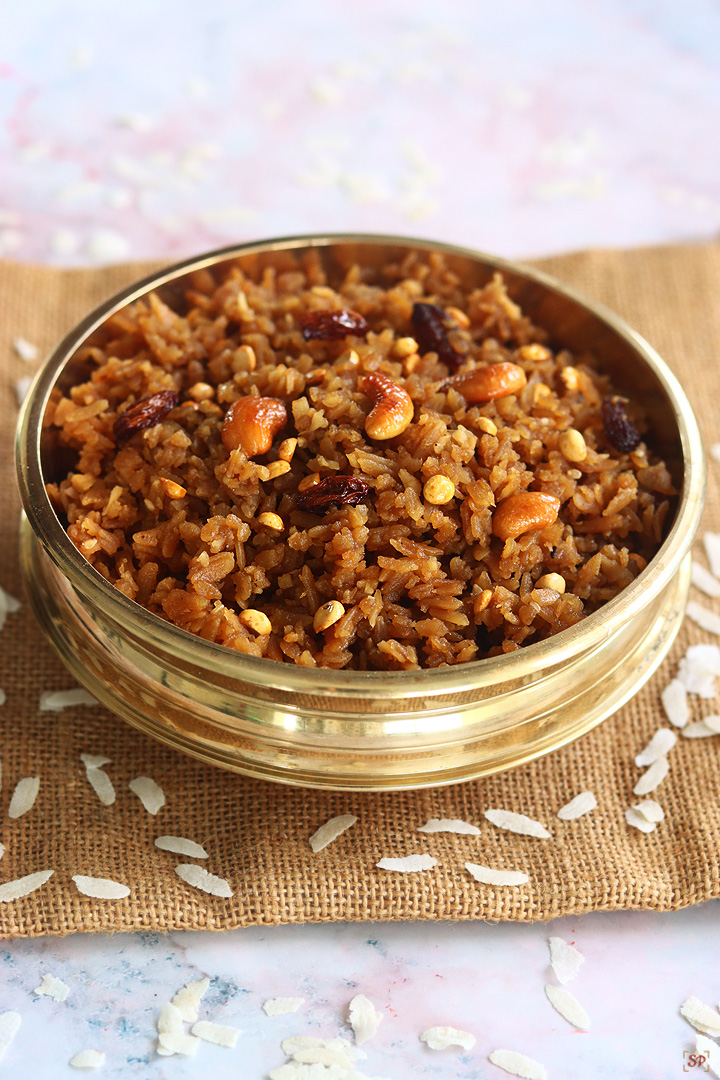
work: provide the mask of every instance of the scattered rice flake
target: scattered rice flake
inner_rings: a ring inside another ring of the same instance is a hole
[[[17,379],[14,384],[14,388],[18,407],[21,407],[27,395],[33,380],[31,374]]]
[[[60,711],[67,707],[82,705],[99,705],[98,701],[94,698],[82,686],[62,691],[48,691],[41,693],[39,707],[40,711]]]
[[[270,999],[263,1003],[262,1007],[267,1016],[274,1016],[296,1012],[304,1003],[305,998],[299,997],[279,997]]]
[[[513,1075],[521,1077],[525,1080],[547,1080],[547,1071],[543,1065],[521,1053],[505,1050],[496,1050],[489,1054],[489,1060],[496,1066]]]
[[[162,1056],[171,1056],[175,1054],[179,1054],[185,1056],[191,1056],[195,1054],[200,1044],[200,1040],[194,1036],[181,1032],[159,1034],[156,1052]]]
[[[171,835],[164,835],[156,838],[154,842],[156,847],[160,849],[194,858],[208,858],[209,856],[203,847],[190,839]]]
[[[720,534],[708,531],[703,534],[703,542],[708,561],[710,565],[710,569],[714,576],[720,578]]]
[[[110,778],[99,766],[94,766],[86,764],[86,774],[88,781],[102,803],[107,806],[113,805],[116,799],[116,795],[114,787]],[[96,755],[95,759],[104,763],[110,760]],[[92,755],[81,755],[82,758],[92,758]]]
[[[55,870],[45,870],[36,872],[0,885],[0,902],[10,902],[30,894],[47,882]]]
[[[14,1011],[6,1011],[0,1015],[0,1060],[1,1062],[6,1052],[13,1040],[21,1024],[21,1015]]]
[[[710,1070],[716,1077],[720,1077],[720,1047],[713,1041],[703,1034],[696,1035],[696,1051],[703,1056]]]
[[[648,794],[659,786],[665,778],[669,770],[669,764],[666,757],[661,757],[652,764],[638,781],[633,789],[633,794],[641,796]]]
[[[480,835],[480,829],[476,826],[464,821],[460,819],[444,819],[430,818],[425,825],[419,827],[417,831],[425,833],[452,833],[465,835]]]
[[[2,859],[6,849],[4,845],[0,842],[0,859]]]
[[[563,938],[556,936],[549,937],[550,961],[553,970],[559,982],[565,984],[576,977],[585,959],[583,954]]]
[[[691,739],[711,737],[719,732],[704,720],[700,720],[688,725],[682,729],[682,733],[683,737]],[[710,718],[713,722],[718,718],[712,717]]]
[[[111,759],[101,755],[84,754],[80,754],[80,759],[87,769],[98,769],[106,765],[111,763]]]
[[[546,996],[555,1010],[574,1027],[580,1030],[587,1031],[590,1026],[589,1016],[571,992],[563,987],[558,987],[552,984],[546,984],[545,989]]]
[[[691,996],[680,1005],[680,1013],[691,1025],[704,1034],[715,1037],[720,1036],[720,1013],[693,996]]]
[[[175,869],[175,873],[187,884],[211,895],[226,898],[233,897],[233,892],[228,882],[224,879],[211,874],[203,868],[194,864],[179,864]]]
[[[513,812],[502,809],[491,809],[485,811],[485,818],[499,828],[507,830],[518,834],[532,836],[538,838],[550,838],[551,834],[541,823],[523,814]]]
[[[7,615],[17,613],[20,609],[21,605],[19,600],[0,587],[0,630],[4,627]]]
[[[343,1077],[347,1076],[349,1070],[353,1070],[351,1075],[355,1075],[351,1061],[343,1051],[326,1047],[317,1047],[297,1051],[293,1056],[293,1061],[301,1064],[312,1065],[318,1065],[323,1067],[323,1077],[328,1075],[326,1070],[336,1066],[343,1070]],[[337,1075],[334,1069],[332,1074]]]
[[[73,875],[72,879],[80,893],[90,897],[104,899],[122,899],[130,895],[130,887],[108,878],[86,876],[82,875]]]
[[[127,238],[114,230],[106,229],[98,229],[91,234],[84,247],[84,254],[94,261],[101,263],[107,263],[124,259],[128,254],[130,247]]]
[[[715,733],[720,735],[720,715],[713,714],[705,717],[704,716],[703,723]]]
[[[577,819],[582,816],[591,811],[597,807],[597,801],[593,792],[589,791],[583,791],[558,810],[557,817],[561,820],[569,821]]]
[[[157,1025],[158,1034],[181,1034],[183,1031],[183,1017],[181,1011],[176,1005],[174,998],[173,1001],[164,1003],[161,1008],[158,1018]]]
[[[363,1059],[368,1055],[343,1037],[336,1037],[325,1039],[313,1036],[301,1035],[288,1037],[282,1041],[281,1046],[284,1053],[289,1057],[293,1057],[308,1050],[325,1048],[341,1052],[352,1062]]]
[[[398,858],[384,857],[375,865],[379,868],[399,872],[416,872],[431,869],[437,865],[437,859],[428,854],[412,854],[405,857]]]
[[[358,820],[356,816],[349,814],[345,814],[332,818],[318,828],[316,832],[310,837],[309,842],[312,850],[316,853],[323,849],[333,841],[345,831],[354,825]]]
[[[372,1003],[365,995],[359,994],[352,998],[349,1007],[349,1022],[353,1030],[356,1044],[360,1045],[375,1035],[383,1017],[381,1013],[375,1009]]]
[[[429,1048],[435,1050],[443,1050],[453,1047],[460,1047],[468,1051],[474,1046],[476,1039],[474,1035],[466,1031],[448,1026],[435,1026],[427,1029],[421,1033],[419,1037],[421,1041],[426,1043]]]
[[[163,790],[152,778],[141,776],[136,778],[129,783],[129,788],[139,798],[147,812],[155,816],[165,803],[165,796]]]
[[[717,645],[709,643],[701,643],[688,647],[685,656],[679,664],[677,678],[685,687],[688,692],[707,699],[716,696],[715,683],[715,677],[720,676],[720,649]]]
[[[709,454],[712,459],[716,462],[720,462],[720,443],[715,443],[710,446],[709,450]]]
[[[720,597],[720,582],[713,574],[700,564],[693,562],[691,569],[691,580],[693,585],[710,597],[715,598]]]
[[[38,795],[41,780],[37,777],[28,777],[20,780],[16,786],[11,799],[8,811],[8,816],[13,819],[18,818],[28,812],[33,807]]]
[[[61,980],[50,974],[45,974],[40,984],[33,992],[39,996],[48,996],[59,1002],[65,1001],[70,993],[70,988]]]
[[[636,812],[645,818],[649,822],[659,823],[664,820],[665,814],[663,809],[660,804],[653,800],[646,800],[637,804],[633,808]]]
[[[635,758],[635,764],[639,767],[650,765],[662,758],[674,747],[677,741],[677,736],[674,731],[668,728],[660,728],[653,736],[650,742]]]
[[[211,982],[207,977],[200,980],[188,982],[172,997],[171,1005],[179,1011],[182,1020],[191,1023],[198,1019],[199,1005]]]
[[[704,606],[694,601],[690,601],[687,606],[686,611],[687,616],[705,631],[713,634],[720,635],[720,616]]]
[[[652,833],[656,828],[656,823],[650,821],[643,815],[638,812],[635,809],[631,808],[625,811],[625,817],[627,824],[635,828],[644,833]]]
[[[688,722],[690,715],[686,686],[678,679],[673,679],[662,692],[661,699],[664,711],[668,721],[678,728],[683,728]]]
[[[240,1030],[231,1026],[223,1025],[208,1021],[198,1021],[192,1027],[191,1032],[193,1035],[205,1041],[213,1043],[220,1046],[231,1048],[235,1046]]]
[[[503,870],[490,868],[482,865],[466,862],[465,867],[476,880],[484,884],[502,886],[515,886],[527,883],[530,879],[524,872]]]
[[[71,1067],[82,1069],[88,1069],[101,1067],[105,1064],[106,1056],[104,1052],[89,1049],[80,1052],[73,1056],[69,1063]]]
[[[39,353],[38,347],[23,337],[19,336],[13,339],[13,347],[16,354],[25,362],[33,362],[37,360]]]

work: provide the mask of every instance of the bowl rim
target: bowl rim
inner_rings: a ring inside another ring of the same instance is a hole
[[[226,679],[324,697],[371,693],[375,698],[432,697],[494,685],[501,681],[525,681],[541,669],[556,665],[606,639],[648,603],[679,568],[698,528],[705,489],[704,453],[697,422],[680,382],[652,346],[617,314],[535,267],[458,245],[385,234],[327,233],[290,236],[235,244],[187,258],[152,273],[120,290],[93,310],[65,335],[36,375],[19,413],[16,442],[17,477],[26,516],[49,556],[74,587],[115,622],[155,641],[163,650],[196,669],[200,666]],[[441,668],[395,671],[363,671],[302,666],[239,653],[199,637],[164,620],[115,589],[78,552],[57,518],[46,492],[41,469],[40,440],[42,421],[49,396],[65,364],[108,317],[150,292],[187,274],[237,257],[288,250],[330,247],[339,244],[398,246],[445,253],[481,262],[492,268],[525,277],[585,308],[622,337],[654,372],[674,409],[684,464],[683,483],[673,524],[660,548],[637,578],[614,598],[574,626],[511,653]]]

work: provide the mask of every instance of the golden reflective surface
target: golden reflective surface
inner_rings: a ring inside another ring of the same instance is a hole
[[[617,710],[647,680],[667,652],[682,620],[689,584],[688,553],[702,512],[704,461],[697,425],[680,385],[656,353],[615,315],[587,303],[542,273],[486,256],[443,245],[378,237],[302,237],[228,249],[183,263],[127,290],[95,312],[64,340],[38,377],[24,406],[18,433],[18,476],[26,514],[21,533],[23,564],[33,606],[48,637],[76,678],[112,710],[151,736],[213,764],[269,779],[323,787],[378,790],[450,783],[513,767],[571,741]],[[410,249],[441,250],[466,285],[484,284],[498,268],[505,274],[511,295],[533,320],[550,330],[551,341],[580,353],[591,351],[620,388],[641,399],[649,415],[653,447],[666,459],[682,495],[664,546],[637,580],[603,609],[557,637],[504,656],[443,669],[414,672],[354,672],[307,669],[241,655],[188,634],[145,611],[107,584],[75,550],[46,498],[44,482],[57,468],[52,446],[42,442],[42,417],[53,388],[69,386],[83,376],[73,358],[80,346],[102,340],[106,318],[151,289],[177,303],[187,273],[237,260],[248,266],[283,264],[311,246],[319,249],[331,276],[356,261],[376,265],[399,258]]]

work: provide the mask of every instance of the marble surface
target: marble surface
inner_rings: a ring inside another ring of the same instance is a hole
[[[211,1076],[216,1080],[256,1080],[284,1063],[280,1040],[295,1034],[353,1037],[345,1022],[349,1000],[358,992],[367,995],[384,1016],[376,1036],[362,1046],[368,1057],[357,1065],[364,1075],[391,1080],[500,1080],[505,1074],[486,1060],[494,1048],[516,1049],[545,1064],[550,1079],[610,1077],[625,1080],[678,1080],[694,1046],[693,1031],[678,1013],[679,1004],[691,993],[714,1005],[719,997],[720,922],[715,902],[702,907],[665,915],[642,913],[597,914],[533,925],[485,924],[316,925],[211,933],[146,934],[25,940],[0,947],[0,1011],[10,1007],[22,1015],[22,1026],[0,1069],[0,1076],[19,1080],[80,1075],[66,1063],[79,1049],[94,1048],[107,1053],[105,1068],[89,1075],[157,1080]],[[158,1009],[187,981],[207,976],[212,980],[199,1016],[241,1029],[234,1050],[203,1043],[193,1058],[160,1058],[153,1051]],[[578,975],[568,986],[592,1018],[590,1032],[577,1032],[552,1009],[543,992],[546,982],[557,982],[548,968],[548,935],[562,935],[586,956]],[[424,1028],[445,1023],[474,1033],[477,1042],[471,1051],[432,1051],[418,1041]],[[31,993],[46,972],[62,978],[72,989],[64,1004]],[[267,1018],[261,1004],[272,996],[303,996],[306,1002],[296,1014]],[[705,1075],[697,1066],[689,1074]]]
[[[720,12],[714,0],[555,0],[492,5],[465,0],[365,0],[362,6],[330,0],[244,2],[160,0],[109,5],[80,0],[32,0],[4,15],[0,54],[0,256],[62,264],[95,264],[133,257],[177,257],[235,241],[317,230],[399,232],[455,241],[513,257],[598,245],[629,245],[714,237],[719,228]],[[0,948],[0,1010],[17,1009],[23,1025],[0,1067],[0,1077],[42,1080],[76,1074],[66,1063],[81,1048],[106,1051],[105,1077],[260,1077],[283,1062],[280,1039],[292,1033],[344,1034],[347,1003],[357,991],[369,995],[385,1018],[360,1068],[370,1077],[501,1078],[486,1056],[499,1046],[522,1051],[546,1064],[550,1077],[668,1080],[704,1072],[684,1059],[694,1040],[677,1007],[691,993],[714,1005],[720,998],[720,933],[716,903],[683,912],[607,914],[532,926],[473,924],[328,925],[204,934],[94,936],[10,942]],[[194,1059],[160,1058],[153,1051],[153,1030],[160,1004],[200,972],[213,978],[201,1015],[241,1028],[235,1051],[204,1044]],[[571,988],[591,1015],[591,1032],[578,1034],[552,1010],[544,995],[549,932],[574,941],[588,959]],[[478,1038],[471,1052],[431,1052],[417,1041],[425,1026],[447,1023],[468,1029]],[[269,1019],[259,1007],[268,996],[298,994],[307,999],[299,1014]],[[62,1005],[31,993],[47,971],[66,980],[72,992]]]

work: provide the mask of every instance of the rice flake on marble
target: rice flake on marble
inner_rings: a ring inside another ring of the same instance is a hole
[[[177,1009],[182,1020],[189,1023],[195,1022],[198,1018],[200,1002],[208,989],[211,980],[206,977],[200,980],[191,981],[186,984],[175,994],[171,1000],[172,1007]]]
[[[374,1036],[383,1018],[383,1014],[376,1010],[372,1002],[363,994],[355,995],[349,1005],[348,1019],[354,1033],[356,1044],[360,1045]]]
[[[690,996],[680,1005],[680,1013],[691,1025],[704,1034],[714,1037],[720,1036],[720,1013],[694,996]]]
[[[69,1065],[78,1069],[90,1069],[102,1067],[105,1063],[106,1057],[105,1053],[92,1049],[88,1049],[79,1052],[70,1059]]]
[[[50,974],[45,974],[42,979],[40,984],[33,992],[39,996],[48,996],[58,1002],[62,1002],[66,1000],[70,992],[70,987],[60,979]]]
[[[3,1059],[7,1050],[11,1044],[21,1024],[21,1016],[16,1012],[11,1010],[0,1014],[0,1062]]]
[[[551,936],[549,940],[550,964],[559,982],[565,984],[569,982],[576,977],[585,959],[582,953],[564,939],[558,936]]]
[[[203,1020],[195,1023],[191,1029],[191,1033],[196,1037],[219,1046],[233,1048],[236,1044],[240,1029],[227,1025],[218,1024],[210,1021]]]
[[[263,1003],[262,1008],[266,1015],[271,1016],[283,1015],[296,1012],[304,1003],[305,999],[301,997],[280,997],[269,999]]]
[[[435,1026],[424,1030],[418,1038],[432,1050],[443,1050],[453,1047],[459,1047],[465,1050],[469,1050],[475,1045],[476,1039],[472,1033],[449,1026]]]
[[[570,991],[563,987],[558,987],[552,984],[546,984],[545,989],[546,996],[555,1010],[574,1027],[583,1031],[589,1030],[590,1022],[588,1014]]]
[[[331,818],[318,828],[314,834],[309,838],[310,847],[314,853],[321,851],[343,833],[357,823],[357,817],[351,814],[345,814]]]
[[[547,1069],[540,1063],[519,1052],[500,1049],[492,1052],[488,1056],[491,1063],[511,1074],[520,1077],[524,1080],[547,1080]]]

